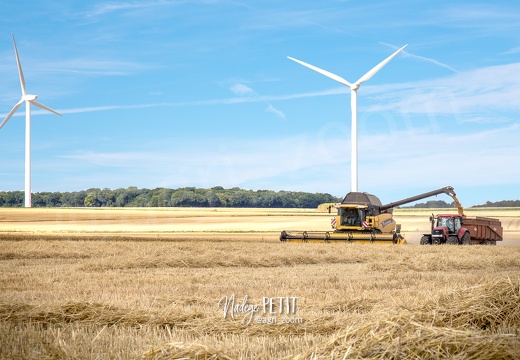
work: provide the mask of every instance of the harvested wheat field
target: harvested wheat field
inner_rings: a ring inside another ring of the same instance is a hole
[[[0,209],[0,358],[141,359],[347,359],[351,358],[388,359],[516,359],[520,358],[520,209],[468,211],[469,216],[499,217],[504,228],[504,240],[499,246],[417,246],[421,232],[429,229],[428,217],[432,210],[395,210],[395,219],[402,224],[409,245],[381,245],[281,243],[278,239],[279,231],[286,229],[328,230],[330,214],[310,210],[259,209]]]

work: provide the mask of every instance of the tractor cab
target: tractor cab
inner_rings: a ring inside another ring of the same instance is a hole
[[[459,230],[462,226],[462,217],[459,215],[438,215],[437,218],[437,227],[445,227],[448,231],[449,234],[457,234]]]
[[[433,243],[445,243],[450,235],[457,235],[462,227],[462,215],[444,214],[439,214],[436,218],[437,221],[435,225],[435,216],[430,217],[432,225],[431,236]]]

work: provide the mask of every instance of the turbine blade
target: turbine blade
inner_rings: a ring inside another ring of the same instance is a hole
[[[22,95],[26,96],[26,92],[25,81],[21,65],[17,49],[16,43],[14,38],[14,34],[12,34],[12,36],[14,47],[17,63],[20,81],[22,93]]]
[[[364,75],[355,83],[358,84],[358,85],[368,80],[374,75],[391,60],[409,44],[404,45],[401,49],[399,49],[387,58],[381,62]]]
[[[60,113],[38,102],[34,100],[31,100],[30,103],[36,106],[41,108],[58,115],[61,116],[63,116]]]
[[[12,116],[23,103],[24,101],[22,98],[12,109],[8,114],[4,120],[0,125],[0,130],[5,124]]]
[[[321,74],[330,78],[349,87],[352,87],[352,84],[351,84],[346,80],[339,76],[325,70],[321,69],[317,67],[304,62],[291,57],[287,57],[292,60]]]

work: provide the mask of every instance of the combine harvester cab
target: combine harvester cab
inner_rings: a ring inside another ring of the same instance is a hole
[[[393,216],[393,208],[401,205],[444,193],[450,195],[454,194],[453,187],[449,186],[398,201],[383,205],[378,197],[369,193],[353,192],[348,193],[340,204],[335,205],[338,211],[336,216],[332,222],[334,231],[282,231],[280,237],[281,242],[340,242],[405,244],[406,241],[400,232],[401,226],[395,223]]]
[[[393,208],[384,209],[379,198],[369,193],[350,192],[346,195],[341,204],[337,205],[337,215],[332,223],[335,224],[333,232],[329,233],[329,240],[360,242],[361,243],[385,243],[402,244],[406,242],[400,233],[400,225],[396,224],[393,218],[392,212]]]

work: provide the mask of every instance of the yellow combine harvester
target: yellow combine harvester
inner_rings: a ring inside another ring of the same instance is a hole
[[[400,231],[400,224],[396,224],[393,218],[393,208],[402,205],[440,194],[444,193],[452,197],[459,208],[461,208],[452,186],[448,186],[439,189],[387,204],[382,205],[380,199],[374,195],[363,192],[349,192],[340,204],[334,205],[337,209],[337,216],[331,220],[333,231],[281,231],[280,240],[284,242],[345,242],[368,243],[405,244],[406,242]]]

